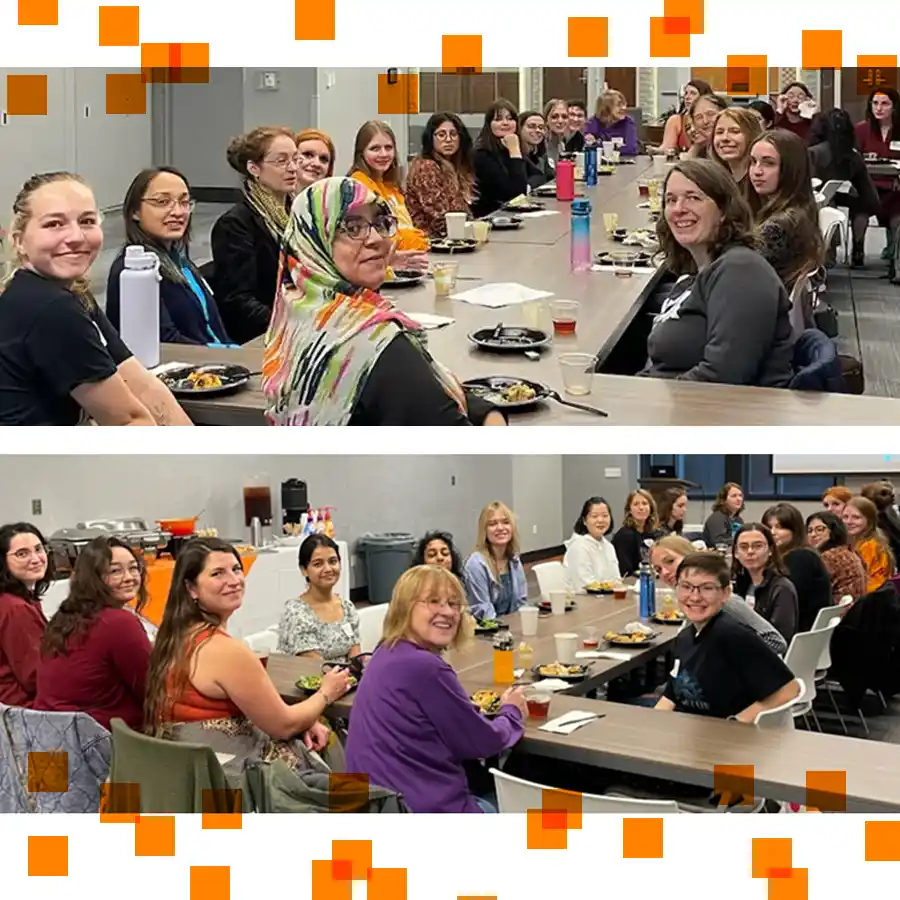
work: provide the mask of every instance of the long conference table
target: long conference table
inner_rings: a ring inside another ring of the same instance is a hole
[[[584,695],[605,683],[647,663],[670,649],[679,628],[655,624],[658,635],[651,644],[628,649],[610,648],[629,658],[592,660],[587,680],[553,696],[548,717],[553,718],[575,709],[595,713],[602,717],[566,736],[539,731],[542,722],[529,719],[517,751],[547,759],[548,766],[559,760],[714,789],[718,771],[753,766],[755,796],[802,804],[807,803],[807,782],[819,786],[822,809],[846,808],[848,812],[886,813],[900,811],[900,779],[896,778],[900,749],[892,743],[821,734],[797,729],[763,728],[736,722],[590,699]],[[555,662],[554,634],[563,631],[585,635],[585,628],[594,628],[601,641],[605,631],[616,631],[637,617],[632,593],[626,601],[578,595],[576,609],[561,616],[540,617],[536,637],[522,637],[517,614],[505,618],[517,645],[523,640],[533,648],[534,665]],[[489,688],[500,692],[506,687],[493,683],[492,640],[478,637],[471,647],[446,654],[467,693]],[[321,660],[275,655],[268,659],[268,673],[284,702],[295,703],[308,696],[295,685],[300,676],[321,674]],[[328,714],[352,720],[353,691],[334,704]],[[808,777],[808,773],[846,773],[843,783],[840,777]],[[520,681],[529,682],[531,676],[527,672]]]
[[[468,340],[470,332],[499,324],[539,326],[551,332],[548,302],[494,309],[436,296],[431,278],[415,288],[383,290],[403,311],[450,317],[454,324],[426,332],[430,351],[462,380],[496,374],[540,381],[565,396],[559,364],[559,354],[572,351],[591,353],[602,366],[634,320],[641,315],[662,274],[656,271],[621,279],[611,271],[570,272],[570,205],[546,198],[546,209],[557,214],[528,218],[518,231],[493,231],[487,244],[474,252],[453,257],[459,264],[458,293],[485,283],[514,282],[580,303],[576,335],[556,337],[536,362],[521,354],[483,352]],[[596,373],[590,397],[578,398],[609,413],[608,419],[569,408],[549,400],[511,418],[513,425],[732,425],[822,425],[838,421],[845,425],[880,425],[900,421],[900,399],[694,383]],[[633,165],[621,165],[613,175],[600,178],[597,187],[584,190],[592,204],[591,232],[592,252],[622,248],[606,235],[602,213],[617,212],[620,228],[650,227],[648,210],[639,208],[638,180],[660,173],[648,159],[637,159]],[[197,425],[264,425],[265,400],[256,376],[245,389],[230,396],[181,401],[188,414]],[[161,361],[194,364],[237,363],[256,373],[262,369],[263,341],[259,339],[235,350],[177,345],[163,345]],[[448,257],[432,253],[435,263]],[[645,360],[635,360],[635,372]]]

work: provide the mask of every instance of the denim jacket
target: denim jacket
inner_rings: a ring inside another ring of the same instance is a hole
[[[471,613],[476,619],[481,620],[497,618],[496,605],[500,598],[500,584],[483,555],[479,552],[475,552],[468,559],[465,566],[465,581]],[[510,612],[515,612],[526,603],[527,589],[525,574],[521,561],[517,556],[509,560],[508,569],[512,581],[514,597]]]

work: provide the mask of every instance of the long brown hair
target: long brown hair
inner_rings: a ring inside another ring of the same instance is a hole
[[[104,579],[112,562],[113,549],[120,548],[128,551],[138,563],[140,570],[140,584],[136,598],[135,611],[140,614],[148,599],[145,582],[145,569],[142,561],[128,544],[115,537],[97,537],[83,548],[76,561],[69,584],[69,594],[50,621],[43,637],[42,653],[47,656],[67,655],[74,641],[86,634],[97,615],[104,609],[119,609],[123,606]]]
[[[493,156],[503,158],[508,155],[506,149],[492,131],[491,125],[499,112],[504,111],[508,113],[515,123],[516,127],[515,133],[519,136],[518,115],[518,110],[512,102],[503,98],[499,98],[490,105],[485,114],[483,126],[475,143],[476,149],[483,149],[489,151]]]
[[[791,551],[808,545],[808,532],[802,515],[795,505],[787,503],[780,503],[767,508],[762,517],[764,523],[768,524],[773,518],[780,527],[790,531],[792,537],[790,543],[781,551],[784,556]]]
[[[657,232],[661,251],[665,257],[665,266],[678,276],[697,272],[697,266],[690,252],[679,244],[666,221],[665,210],[665,199],[669,181],[674,173],[679,173],[693,184],[715,203],[721,214],[721,222],[709,252],[711,262],[716,259],[732,246],[744,246],[754,249],[758,249],[758,242],[752,231],[752,216],[750,208],[742,196],[730,173],[718,164],[708,160],[688,159],[676,163],[666,177],[663,191],[662,214],[657,224]]]
[[[669,487],[661,494],[658,509],[659,522],[663,527],[668,528],[671,520],[672,509],[677,501],[682,497],[687,495],[686,489],[680,487]],[[684,521],[680,520],[674,525],[673,532],[678,535],[681,535],[683,531]]]
[[[167,721],[171,708],[171,698],[179,695],[188,681],[191,662],[198,648],[209,640],[221,622],[218,616],[201,608],[190,594],[189,585],[195,583],[205,567],[208,558],[213,552],[230,553],[243,566],[240,556],[232,545],[218,538],[201,538],[188,541],[178,555],[162,622],[156,637],[148,671],[145,705],[145,729],[152,735]],[[193,639],[206,628],[210,632],[198,645]]]
[[[625,504],[623,526],[638,530],[637,522],[632,515],[631,510],[631,504],[636,497],[640,496],[647,500],[650,508],[650,513],[644,527],[643,534],[647,534],[658,530],[660,522],[657,507],[655,500],[650,492],[644,489],[638,489],[629,493]]]
[[[818,210],[812,186],[812,174],[806,142],[790,131],[777,128],[764,133],[753,142],[751,149],[763,141],[773,145],[779,159],[779,176],[777,190],[763,201],[755,217],[755,229],[757,234],[768,224],[775,224],[791,236],[791,243],[794,250],[792,267],[784,274],[786,284],[790,285],[802,274],[817,270],[823,263],[825,255],[824,243],[818,221]]]
[[[743,534],[750,532],[757,532],[762,534],[768,546],[770,557],[764,571],[773,571],[777,574],[787,576],[788,572],[781,553],[770,529],[762,523],[746,523],[735,534],[732,545],[733,558],[732,563],[732,576],[736,579],[742,576],[746,577],[750,575],[737,558],[737,548],[738,538]]]
[[[348,175],[352,175],[353,171],[360,171],[374,181],[379,181],[402,189],[403,179],[403,172],[401,164],[398,158],[398,145],[394,131],[387,123],[376,120],[370,120],[363,124],[358,131],[354,144],[354,155],[352,164]],[[365,151],[372,139],[379,134],[383,134],[390,138],[394,148],[394,159],[391,165],[382,176],[378,176],[371,168],[365,158]]]
[[[733,482],[726,482],[718,491],[712,507],[712,511],[722,512],[726,514],[729,518],[733,518],[739,515],[745,507],[744,504],[737,512],[733,514],[729,512],[726,506],[728,495],[732,489],[739,489],[744,496],[743,488],[740,484]]]
[[[878,508],[873,501],[861,496],[853,496],[845,505],[854,508],[863,515],[867,523],[867,531],[859,537],[850,536],[851,544],[855,550],[861,542],[868,540],[874,541],[879,550],[888,560],[891,575],[896,571],[896,561],[889,542],[878,525]]]

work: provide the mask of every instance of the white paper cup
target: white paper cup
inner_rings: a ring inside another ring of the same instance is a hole
[[[551,608],[552,615],[564,615],[566,610],[567,593],[564,591],[554,591],[549,593]]]
[[[537,634],[539,614],[539,609],[534,606],[525,606],[520,609],[520,626],[522,636],[533,636]]]
[[[625,140],[623,137],[614,137],[611,141],[613,147],[617,149],[623,147]]]
[[[467,214],[459,212],[454,212],[445,214],[445,218],[447,233],[447,238],[451,240],[465,240],[467,236],[466,234]]]
[[[576,655],[578,648],[578,635],[573,633],[559,633],[554,635],[557,661],[563,664],[573,664],[576,660]]]
[[[606,141],[601,144],[603,158],[611,159],[615,146],[612,141]]]

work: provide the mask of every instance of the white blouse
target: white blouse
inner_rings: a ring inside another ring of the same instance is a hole
[[[617,555],[612,544],[605,536],[598,540],[587,534],[583,535],[574,534],[566,543],[564,562],[569,588],[574,591],[581,591],[588,585],[600,582],[618,581],[620,577]]]

